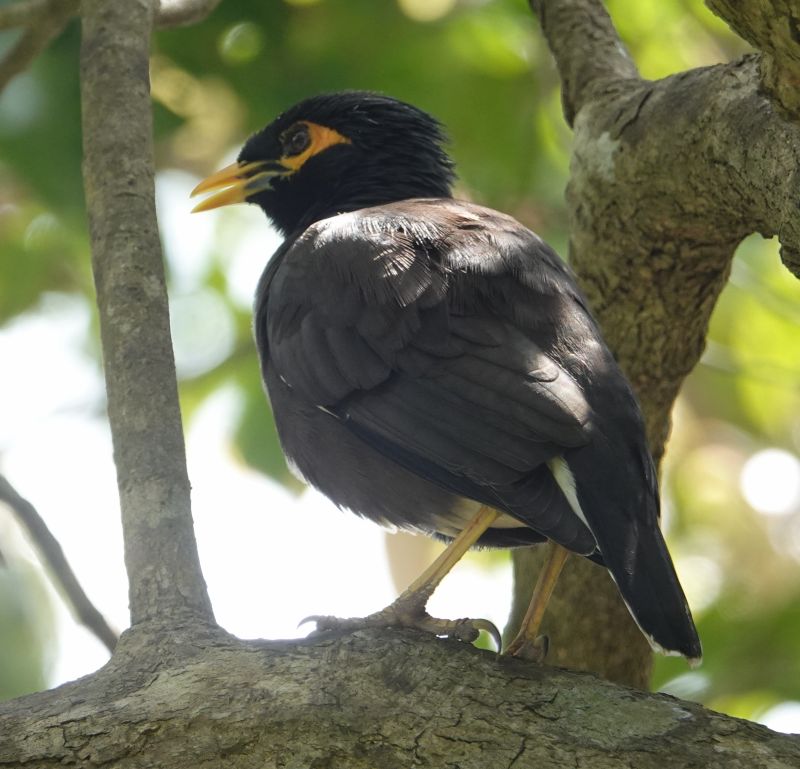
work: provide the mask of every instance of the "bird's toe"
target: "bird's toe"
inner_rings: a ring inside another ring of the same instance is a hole
[[[543,662],[547,655],[549,648],[549,637],[546,635],[540,635],[534,640],[524,636],[517,637],[508,647],[504,653],[507,656],[513,656],[518,658],[536,662]]]
[[[477,639],[481,630],[487,632],[493,640],[498,652],[501,650],[501,635],[494,623],[485,619],[462,618],[454,620],[433,618],[423,609],[400,602],[395,602],[379,612],[360,618],[342,618],[325,615],[312,615],[302,620],[299,625],[314,622],[316,627],[309,637],[315,637],[324,633],[337,631],[350,632],[367,628],[411,628],[434,634],[441,637],[453,638],[470,644]]]

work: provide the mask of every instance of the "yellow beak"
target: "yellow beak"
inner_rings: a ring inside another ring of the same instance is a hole
[[[277,161],[255,161],[250,163],[236,162],[211,175],[198,184],[191,193],[192,197],[202,193],[222,190],[202,201],[193,208],[192,212],[199,212],[246,201],[249,197],[263,190],[270,189],[273,178],[293,173],[293,169],[288,168]]]

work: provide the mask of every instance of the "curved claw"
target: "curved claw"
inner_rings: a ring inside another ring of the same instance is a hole
[[[502,638],[500,632],[494,623],[488,620],[482,619],[477,619],[471,620],[472,626],[479,630],[483,630],[489,634],[493,641],[498,654],[502,654]]]
[[[429,622],[424,626],[419,626],[434,634],[470,643],[476,641],[481,630],[486,631],[493,641],[499,655],[503,647],[503,642],[496,625],[487,619],[471,619],[467,618],[454,620],[441,620],[428,618]]]
[[[309,615],[299,621],[296,627],[299,628],[306,624],[310,622],[319,623],[320,621],[325,619],[325,615]]]
[[[307,623],[312,622],[316,624],[316,629],[309,634],[309,637],[313,637],[327,631],[336,630],[354,630],[365,625],[364,621],[359,618],[349,619],[326,615],[310,615],[302,619],[298,624],[298,628]]]

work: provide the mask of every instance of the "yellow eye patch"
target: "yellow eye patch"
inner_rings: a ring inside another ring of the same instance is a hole
[[[301,121],[307,130],[310,141],[304,150],[298,154],[290,155],[283,155],[280,159],[280,163],[287,168],[297,172],[310,158],[337,144],[350,144],[351,140],[344,136],[334,129],[308,121]]]

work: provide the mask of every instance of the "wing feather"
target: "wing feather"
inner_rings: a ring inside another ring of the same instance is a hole
[[[511,234],[504,241],[477,220],[459,229],[437,220],[421,228],[419,218],[375,209],[339,216],[312,226],[287,252],[274,274],[275,286],[256,319],[267,326],[256,332],[268,342],[269,362],[287,385],[330,413],[371,446],[414,472],[459,494],[496,505],[541,532],[585,553],[594,549],[594,537],[564,502],[546,464],[549,459],[587,442],[591,410],[577,381],[541,343],[535,306],[527,309],[537,320],[524,326],[515,319],[513,303],[538,299],[520,278],[520,264],[538,260],[536,237],[510,219],[502,221]],[[559,267],[553,267],[542,285],[559,293]],[[547,272],[547,264],[534,269]]]

